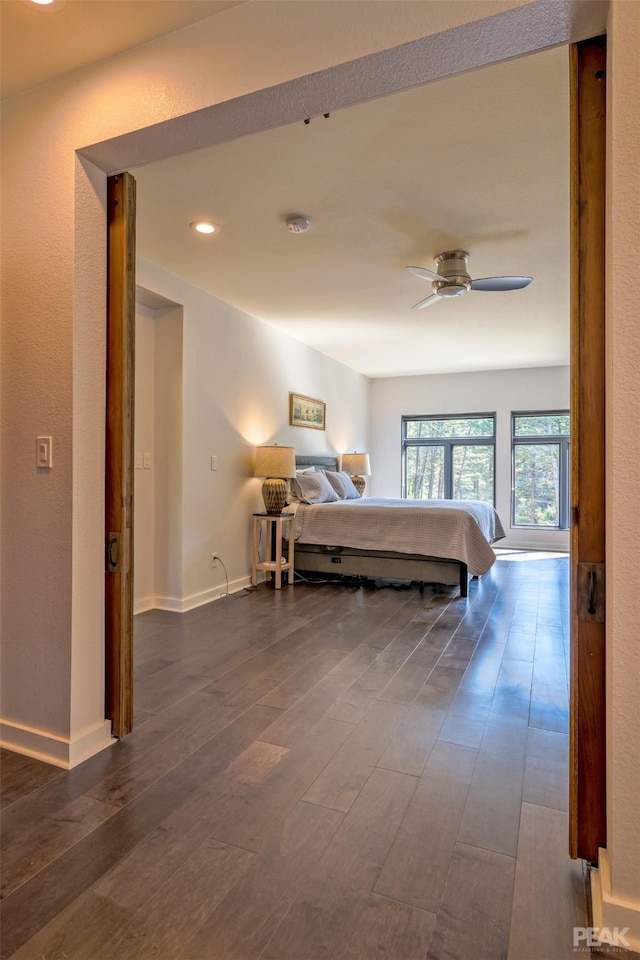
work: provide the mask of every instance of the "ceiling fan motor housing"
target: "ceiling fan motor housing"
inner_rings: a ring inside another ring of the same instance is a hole
[[[435,258],[438,274],[445,279],[441,281],[433,281],[433,291],[441,297],[451,297],[463,295],[471,290],[471,278],[467,271],[467,265],[469,254],[465,251],[456,250],[444,252]]]

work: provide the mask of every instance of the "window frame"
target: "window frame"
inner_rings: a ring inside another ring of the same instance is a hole
[[[415,446],[435,446],[444,447],[444,471],[443,480],[444,494],[443,498],[457,502],[446,492],[452,493],[453,483],[453,448],[457,446],[491,446],[493,454],[493,497],[491,502],[495,509],[496,501],[496,428],[497,412],[435,414],[401,415],[401,494],[403,499],[407,499],[407,448]],[[434,437],[407,438],[407,423],[412,421],[460,420],[490,419],[493,427],[491,436],[438,438]]]
[[[516,417],[543,417],[560,416],[572,418],[570,409],[552,409],[550,410],[511,411],[511,529],[543,531],[564,531],[570,529],[570,480],[571,434],[545,434],[515,436]],[[559,448],[558,503],[558,524],[533,524],[516,522],[516,446],[544,446],[556,443]]]

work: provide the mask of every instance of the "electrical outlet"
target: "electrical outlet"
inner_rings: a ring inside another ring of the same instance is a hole
[[[215,567],[217,563],[220,559],[219,555],[217,553],[213,552],[210,556],[210,565],[211,567]]]

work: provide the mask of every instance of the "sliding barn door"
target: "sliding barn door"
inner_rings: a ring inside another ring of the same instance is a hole
[[[108,246],[106,436],[105,543],[106,716],[112,720],[112,734],[121,737],[132,731],[133,719],[133,488],[134,466],[134,356],[135,334],[135,180],[129,173],[108,178]]]
[[[605,404],[605,154],[606,45],[604,36],[571,46],[572,202],[572,449],[572,527],[570,769],[570,855],[596,863],[599,847],[606,846],[605,740]]]

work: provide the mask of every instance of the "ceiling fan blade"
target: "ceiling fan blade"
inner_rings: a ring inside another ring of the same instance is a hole
[[[474,290],[490,292],[500,292],[521,289],[529,285],[533,281],[531,277],[506,276],[504,277],[498,277],[478,279],[471,282],[471,289]]]
[[[411,309],[420,309],[425,307],[429,305],[442,298],[437,294],[433,294],[418,302],[411,307]]]
[[[417,277],[433,281],[437,281],[445,279],[438,274],[425,268],[414,266],[407,266],[406,269]]]

